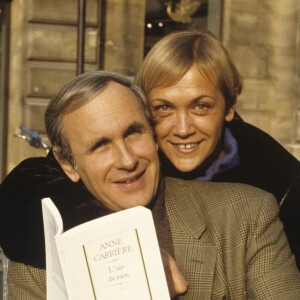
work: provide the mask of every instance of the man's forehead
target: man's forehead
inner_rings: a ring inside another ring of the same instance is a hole
[[[77,105],[77,108],[67,111],[63,114],[64,116],[70,114],[75,111],[79,111],[81,114],[93,107],[97,106],[102,107],[102,111],[108,111],[119,112],[121,107],[127,106],[136,110],[141,110],[141,113],[144,114],[143,105],[140,100],[137,96],[130,88],[117,82],[111,81],[102,89],[92,98],[88,100],[83,100],[82,105]]]
[[[144,113],[143,110],[142,106],[141,101],[133,91],[128,87],[121,84],[117,82],[109,82],[107,86],[95,96],[92,100],[96,99],[101,101],[101,105],[105,107],[110,108],[121,106],[130,106],[135,108],[141,110],[141,113]]]
[[[74,130],[79,133],[83,131],[97,134],[101,133],[108,134],[120,134],[133,124],[143,124],[144,127],[150,127],[141,104],[134,93],[127,87],[112,81],[102,92],[98,94],[91,100],[76,110],[64,115],[63,120],[63,125],[67,131]]]

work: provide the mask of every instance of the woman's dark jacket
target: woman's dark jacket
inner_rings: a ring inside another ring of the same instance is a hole
[[[219,182],[232,182],[248,184],[260,188],[273,194],[276,198],[280,206],[280,217],[284,224],[285,230],[289,240],[292,251],[296,257],[298,268],[300,271],[300,162],[269,135],[257,128],[245,122],[237,115],[236,115],[233,121],[227,124],[231,132],[237,141],[240,164],[230,169],[222,170],[213,175],[212,181]],[[164,156],[161,156],[162,166],[163,172],[168,176],[187,178],[187,174],[176,172],[170,165]]]

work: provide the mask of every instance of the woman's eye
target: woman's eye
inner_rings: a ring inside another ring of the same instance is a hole
[[[195,111],[199,113],[207,113],[209,110],[209,106],[207,104],[199,103],[195,105]]]
[[[204,104],[200,104],[202,103],[196,105],[196,109],[202,111],[208,108],[208,106]]]
[[[155,110],[163,112],[165,112],[169,110],[169,107],[166,105],[159,105],[161,106],[157,106],[156,105]]]

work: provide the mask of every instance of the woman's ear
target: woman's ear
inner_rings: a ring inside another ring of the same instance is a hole
[[[78,172],[76,170],[67,160],[63,159],[61,159],[57,153],[58,153],[57,148],[55,147],[53,147],[53,153],[56,159],[65,173],[73,182],[77,182],[80,180],[80,176]]]
[[[231,107],[227,110],[225,117],[225,119],[228,123],[229,122],[233,120],[236,107],[237,100],[237,96],[236,95],[234,102]]]

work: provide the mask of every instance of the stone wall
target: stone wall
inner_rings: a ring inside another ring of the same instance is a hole
[[[299,83],[299,0],[224,0],[223,40],[244,79],[244,89],[238,100],[237,110],[244,119],[264,130],[270,134],[300,160],[300,141],[299,106],[300,102]]]

